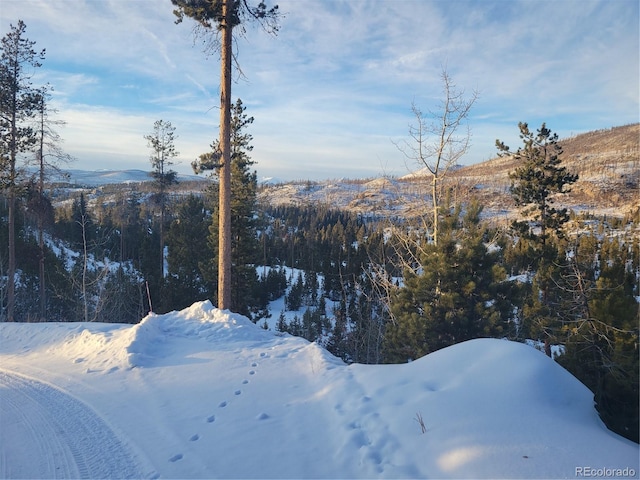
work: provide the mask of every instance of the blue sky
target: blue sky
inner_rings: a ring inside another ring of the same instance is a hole
[[[285,16],[278,37],[271,37],[258,27],[249,27],[244,37],[236,39],[237,57],[242,70],[233,85],[233,98],[241,98],[254,122],[249,131],[254,137],[252,157],[259,177],[274,177],[284,180],[354,178],[405,174],[416,169],[394,145],[408,139],[412,102],[425,112],[436,109],[442,97],[441,73],[444,65],[457,88],[480,93],[469,120],[473,144],[462,163],[475,163],[495,156],[496,137],[517,148],[519,120],[537,128],[543,122],[561,137],[639,121],[639,2],[635,0],[525,0],[474,1],[418,0],[282,0],[277,2]],[[3,36],[20,18],[27,24],[27,37],[46,50],[46,59],[32,80],[35,85],[48,82],[55,88],[52,103],[67,126],[59,129],[65,151],[77,158],[72,168],[92,169],[131,168],[150,170],[149,150],[143,136],[150,133],[156,120],[170,121],[176,129],[179,163],[172,167],[182,173],[191,173],[190,163],[218,137],[219,109],[219,56],[203,54],[201,42],[194,39],[191,20],[175,26],[171,0],[1,0],[0,27]]]

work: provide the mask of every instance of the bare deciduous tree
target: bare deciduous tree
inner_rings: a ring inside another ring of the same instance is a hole
[[[412,103],[412,112],[415,118],[415,124],[410,125],[409,130],[410,140],[396,144],[400,151],[412,162],[431,174],[432,220],[432,240],[437,245],[438,237],[438,211],[440,207],[440,183],[451,168],[456,166],[458,162],[467,152],[469,148],[471,135],[470,130],[466,123],[471,109],[478,97],[478,93],[474,90],[469,97],[465,97],[465,91],[457,88],[445,68],[441,73],[443,98],[434,111],[430,111],[426,116],[418,106]]]

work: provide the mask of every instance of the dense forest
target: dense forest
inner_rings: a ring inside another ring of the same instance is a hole
[[[498,153],[515,161],[510,192],[522,214],[513,223],[486,221],[481,200],[473,198],[460,202],[447,186],[436,182],[446,171],[433,170],[433,186],[423,194],[424,208],[411,216],[385,217],[358,214],[329,206],[276,206],[259,202],[257,175],[253,169],[250,127],[253,121],[238,98],[232,109],[231,162],[231,309],[264,326],[270,316],[275,329],[318,342],[349,363],[394,363],[410,361],[442,348],[474,338],[491,337],[530,342],[552,356],[593,391],[601,417],[612,430],[638,442],[638,342],[640,250],[638,239],[639,210],[618,218],[581,215],[562,207],[562,196],[579,177],[562,166],[562,149],[556,136],[544,125],[535,131],[520,123],[523,146],[514,152],[498,141]],[[7,97],[3,94],[0,224],[0,315],[3,321],[96,322],[138,323],[148,312],[161,313],[183,308],[206,298],[217,304],[219,166],[209,154],[193,163],[195,171],[211,171],[205,188],[189,193],[179,189],[175,172],[171,170],[173,126],[159,120],[145,139],[149,142],[152,180],[138,185],[117,185],[81,189],[53,181],[50,145],[55,138],[45,116],[47,92],[23,87],[14,91],[24,97],[12,107],[19,117],[7,115]],[[284,297],[284,310],[275,312],[269,304]],[[10,131],[18,140],[6,143]]]

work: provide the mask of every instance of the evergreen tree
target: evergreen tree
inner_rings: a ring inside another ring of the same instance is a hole
[[[231,120],[231,92],[233,29],[244,24],[249,20],[256,20],[274,33],[278,30],[277,22],[279,14],[277,5],[268,10],[266,4],[262,1],[255,7],[250,7],[246,0],[172,0],[172,4],[177,7],[173,12],[177,17],[176,23],[180,23],[186,15],[196,21],[199,31],[212,32],[221,56],[220,107],[220,134],[218,146],[213,152],[220,170],[218,230],[218,308],[225,309],[232,309],[232,229],[231,152],[232,137]]]
[[[145,316],[145,298],[144,287],[136,272],[126,268],[121,264],[118,268],[107,277],[104,282],[102,303],[97,316],[97,321],[108,323],[137,323]]]
[[[337,308],[334,314],[334,318],[332,331],[330,333],[326,346],[327,350],[335,356],[341,358],[347,362],[352,361],[352,357],[349,352],[349,348],[347,342],[347,319],[343,309]]]
[[[54,129],[55,126],[64,125],[64,121],[54,120],[50,117],[50,113],[56,112],[49,107],[50,89],[47,85],[38,91],[35,98],[38,104],[37,121],[37,143],[36,164],[38,172],[35,188],[30,191],[28,210],[35,213],[38,235],[39,257],[39,292],[40,320],[45,321],[47,300],[46,296],[45,263],[46,254],[44,238],[45,226],[52,226],[53,208],[45,190],[45,180],[49,175],[51,170],[60,174],[58,163],[71,161],[71,157],[63,152],[60,146],[61,139]]]
[[[153,185],[155,189],[155,199],[160,208],[160,222],[159,226],[160,254],[159,258],[161,277],[164,277],[165,247],[164,237],[165,215],[168,198],[168,191],[172,185],[177,184],[177,172],[169,168],[173,163],[172,159],[177,157],[178,153],[175,149],[175,129],[170,122],[166,122],[163,120],[157,120],[154,124],[154,129],[152,134],[143,136],[148,142],[148,146],[153,150],[150,159],[153,169],[150,175],[154,178]]]
[[[147,232],[147,225],[143,225],[141,221],[141,207],[140,194],[135,190],[127,192],[121,191],[116,192],[115,202],[109,212],[109,219],[117,233],[114,237],[118,244],[113,246],[113,252],[116,252],[115,258],[119,258],[120,262],[127,260],[132,260],[136,261],[140,259],[139,250],[142,242],[143,232]]]
[[[281,332],[283,333],[288,332],[288,326],[287,324],[285,315],[283,311],[281,311],[279,315],[277,325],[276,327],[277,331]]]
[[[291,311],[295,311],[299,310],[302,305],[303,301],[303,279],[302,274],[303,273],[299,272],[296,279],[295,283],[292,284],[288,294],[285,299],[287,310]]]
[[[265,294],[265,299],[267,302],[275,300],[285,295],[287,284],[286,274],[283,268],[275,269],[277,268],[270,268],[266,275],[261,277],[261,282],[260,291]]]
[[[519,163],[515,171],[509,174],[512,181],[511,192],[517,205],[523,207],[522,214],[526,216],[531,215],[533,223],[525,222],[515,222],[514,227],[517,231],[529,237],[538,240],[541,245],[545,244],[550,232],[560,233],[564,224],[570,219],[566,208],[558,209],[553,206],[555,195],[569,192],[568,186],[577,181],[578,176],[567,171],[566,167],[561,166],[562,149],[558,142],[558,136],[549,130],[544,123],[535,134],[529,130],[527,123],[519,122],[520,136],[524,145],[514,153],[502,142],[496,139],[496,145],[499,151],[499,156],[511,156]],[[535,227],[540,228],[540,235],[535,232]]]
[[[16,233],[15,229],[16,215],[16,202],[20,182],[18,164],[18,155],[31,149],[37,143],[37,136],[30,122],[38,109],[38,96],[30,81],[35,69],[41,66],[40,60],[44,59],[45,51],[37,52],[33,49],[36,43],[25,38],[26,24],[20,19],[17,26],[10,25],[11,31],[0,40],[0,187],[7,197],[8,209],[8,255],[6,319],[14,322],[16,261]]]
[[[202,271],[201,266],[210,264],[211,251],[208,247],[206,237],[209,218],[205,210],[204,203],[201,198],[191,195],[184,203],[179,206],[176,218],[172,224],[167,236],[168,253],[167,257],[168,267],[167,290],[163,298],[163,310],[180,310],[204,298],[209,294]]]
[[[637,319],[640,314],[640,308],[634,294],[635,280],[627,246],[605,237],[597,255],[597,243],[582,238],[576,245],[572,254],[562,267],[556,289],[563,293],[562,301],[557,308],[564,324],[562,342],[566,348],[558,361],[594,392],[596,407],[607,426],[618,433],[637,442],[639,421],[638,416],[639,375],[638,340],[639,336]]]
[[[242,101],[238,99],[234,106],[231,127],[231,202],[231,238],[233,239],[231,251],[232,266],[229,296],[231,303],[228,307],[233,311],[250,317],[260,309],[257,292],[258,282],[255,266],[258,255],[258,243],[256,219],[257,201],[257,174],[249,168],[254,164],[249,155],[253,148],[251,145],[252,137],[246,130],[253,122],[253,117],[247,117]],[[220,252],[219,244],[220,207],[219,203],[212,203],[212,223],[209,229],[209,243],[214,252]],[[218,168],[216,164],[211,163],[211,156],[206,154],[193,164],[196,172]],[[220,183],[212,185],[210,193],[212,197],[217,196]],[[209,276],[219,278],[219,272],[209,270]],[[220,148],[214,143],[213,150]],[[212,262],[213,267],[220,262]],[[219,297],[216,302],[221,303]]]
[[[577,181],[578,176],[570,173],[561,164],[562,149],[558,142],[558,136],[543,124],[536,134],[530,130],[527,124],[520,122],[519,127],[523,145],[514,154],[503,142],[495,140],[500,156],[512,156],[519,163],[515,171],[509,174],[512,181],[511,192],[517,205],[523,207],[521,214],[525,217],[525,221],[514,221],[512,226],[522,244],[520,250],[532,260],[535,276],[532,290],[523,310],[524,322],[531,325],[533,334],[544,341],[546,354],[551,356],[551,344],[558,339],[553,335],[559,328],[558,313],[553,305],[559,301],[556,297],[560,294],[554,287],[557,264],[564,254],[562,243],[564,225],[568,222],[569,218],[566,208],[557,208],[553,206],[557,195],[568,192],[568,186]]]
[[[386,328],[384,343],[384,357],[386,362],[403,362],[420,357],[436,350],[473,338],[502,336],[506,332],[511,313],[511,307],[504,283],[506,273],[499,263],[499,253],[488,249],[485,243],[485,230],[480,223],[481,208],[477,203],[470,205],[463,219],[459,206],[443,215],[440,240],[437,245],[432,243],[424,247],[420,265],[417,269],[405,273],[404,285],[391,297],[391,308],[394,319]]]

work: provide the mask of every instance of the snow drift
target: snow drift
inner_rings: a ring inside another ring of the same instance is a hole
[[[315,344],[302,339],[263,330],[244,317],[214,308],[209,302],[199,302],[180,312],[147,316],[139,325],[73,323],[0,324],[0,371],[0,392],[21,387],[15,375],[25,376],[81,402],[117,436],[137,466],[132,470],[103,470],[129,477],[143,471],[146,478],[569,478],[599,471],[620,476],[638,476],[638,446],[606,429],[595,411],[591,392],[552,360],[529,346],[501,340],[479,339],[452,346],[405,365],[346,365]],[[0,475],[14,471],[17,448],[29,449],[32,441],[28,433],[13,439],[11,449],[2,441]],[[114,442],[91,446],[92,451],[103,449],[102,463],[108,462]],[[55,476],[55,462],[38,466],[37,476]],[[0,429],[17,421],[6,408],[0,419]],[[55,438],[57,429],[42,429]],[[75,427],[66,424],[67,438]],[[38,387],[44,399],[49,389]]]

